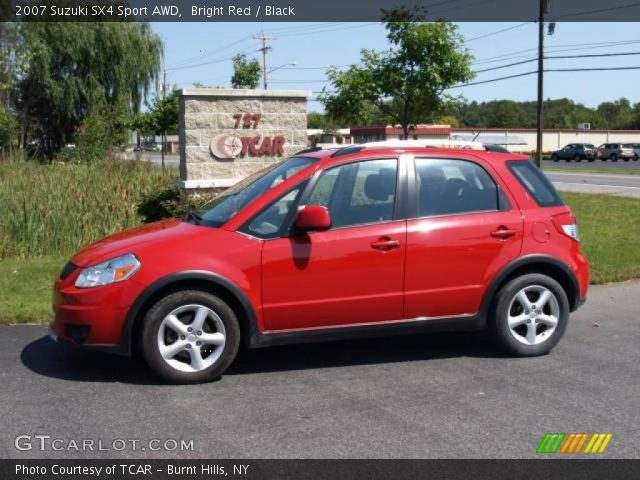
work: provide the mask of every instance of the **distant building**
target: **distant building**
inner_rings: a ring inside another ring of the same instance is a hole
[[[411,129],[409,138],[417,140],[423,139],[476,141],[484,143],[501,145],[514,152],[530,153],[536,149],[536,129],[518,128],[458,128],[447,125],[427,125],[420,124]],[[543,150],[547,152],[556,150],[572,143],[589,143],[597,146],[607,143],[640,143],[640,130],[599,130],[587,129],[583,128],[572,129],[545,129],[543,133]],[[346,140],[350,136],[352,141],[343,143],[360,143],[389,140],[403,139],[403,131],[400,126],[384,125],[371,125],[369,126],[352,126],[351,128],[338,130]],[[327,136],[323,138],[322,144],[335,144],[331,137]],[[310,138],[319,131],[309,129],[308,134]]]

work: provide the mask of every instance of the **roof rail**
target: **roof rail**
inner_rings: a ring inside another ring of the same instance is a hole
[[[365,147],[364,145],[356,144],[347,146],[344,147],[339,149],[330,156],[334,158],[357,153],[364,149]]]
[[[379,147],[388,148],[452,148],[459,149],[486,150],[481,142],[443,139],[422,139],[420,140],[391,140],[371,142],[359,144],[360,147],[367,148]]]

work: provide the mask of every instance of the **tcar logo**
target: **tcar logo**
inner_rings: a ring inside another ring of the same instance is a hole
[[[214,137],[210,143],[210,152],[213,157],[223,160],[232,160],[239,157],[252,156],[258,157],[269,156],[278,156],[284,154],[284,145],[286,140],[284,136],[265,137],[255,136],[241,136],[237,134],[222,134]]]

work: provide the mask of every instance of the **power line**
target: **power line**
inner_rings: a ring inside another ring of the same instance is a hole
[[[617,53],[593,54],[578,55],[548,56],[544,56],[544,60],[565,59],[593,58],[608,57],[625,56],[629,56],[640,55],[640,52],[619,52]],[[524,64],[533,62],[537,60],[537,58],[533,58],[521,61],[484,69],[475,71],[476,74],[510,67]]]
[[[245,36],[238,40],[228,44],[222,46],[217,48],[213,51],[209,52],[199,55],[183,59],[169,69],[177,69],[181,67],[199,59],[203,59],[208,56],[216,55],[248,40],[252,37],[250,36]]]
[[[167,71],[183,70],[188,69],[194,68],[202,66],[209,65],[231,61],[235,55],[239,54],[246,53],[253,51],[253,48],[249,48],[238,52],[232,56],[227,58],[203,62],[195,64],[180,66],[173,67],[171,68],[167,68]]]
[[[542,72],[577,72],[600,71],[611,71],[634,70],[640,70],[640,66],[629,66],[625,67],[593,67],[577,68],[555,69],[546,69]],[[516,78],[522,77],[538,73],[539,71],[535,70],[518,74],[479,81],[456,85],[448,89],[455,89],[470,86],[491,83]]]
[[[552,45],[547,47],[548,51],[552,50],[551,54],[555,52],[572,51],[587,50],[618,46],[636,44],[640,43],[640,40],[627,40],[625,41],[602,42],[594,43],[582,43],[576,44]],[[488,57],[478,60],[473,64],[479,65],[517,58],[523,56],[518,54],[536,51],[537,47],[535,48],[527,49],[510,52],[492,57]],[[585,47],[583,48],[564,48],[566,47]]]
[[[492,36],[509,31],[519,28],[523,26],[530,24],[534,22],[525,22],[520,24],[492,32],[468,39],[465,40],[465,43],[467,43],[485,38]]]

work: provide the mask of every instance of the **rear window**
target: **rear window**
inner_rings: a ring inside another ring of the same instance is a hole
[[[534,198],[539,205],[544,207],[555,206],[560,206],[565,204],[552,184],[548,179],[534,164],[529,161],[509,161],[508,166],[515,176],[523,186]]]

